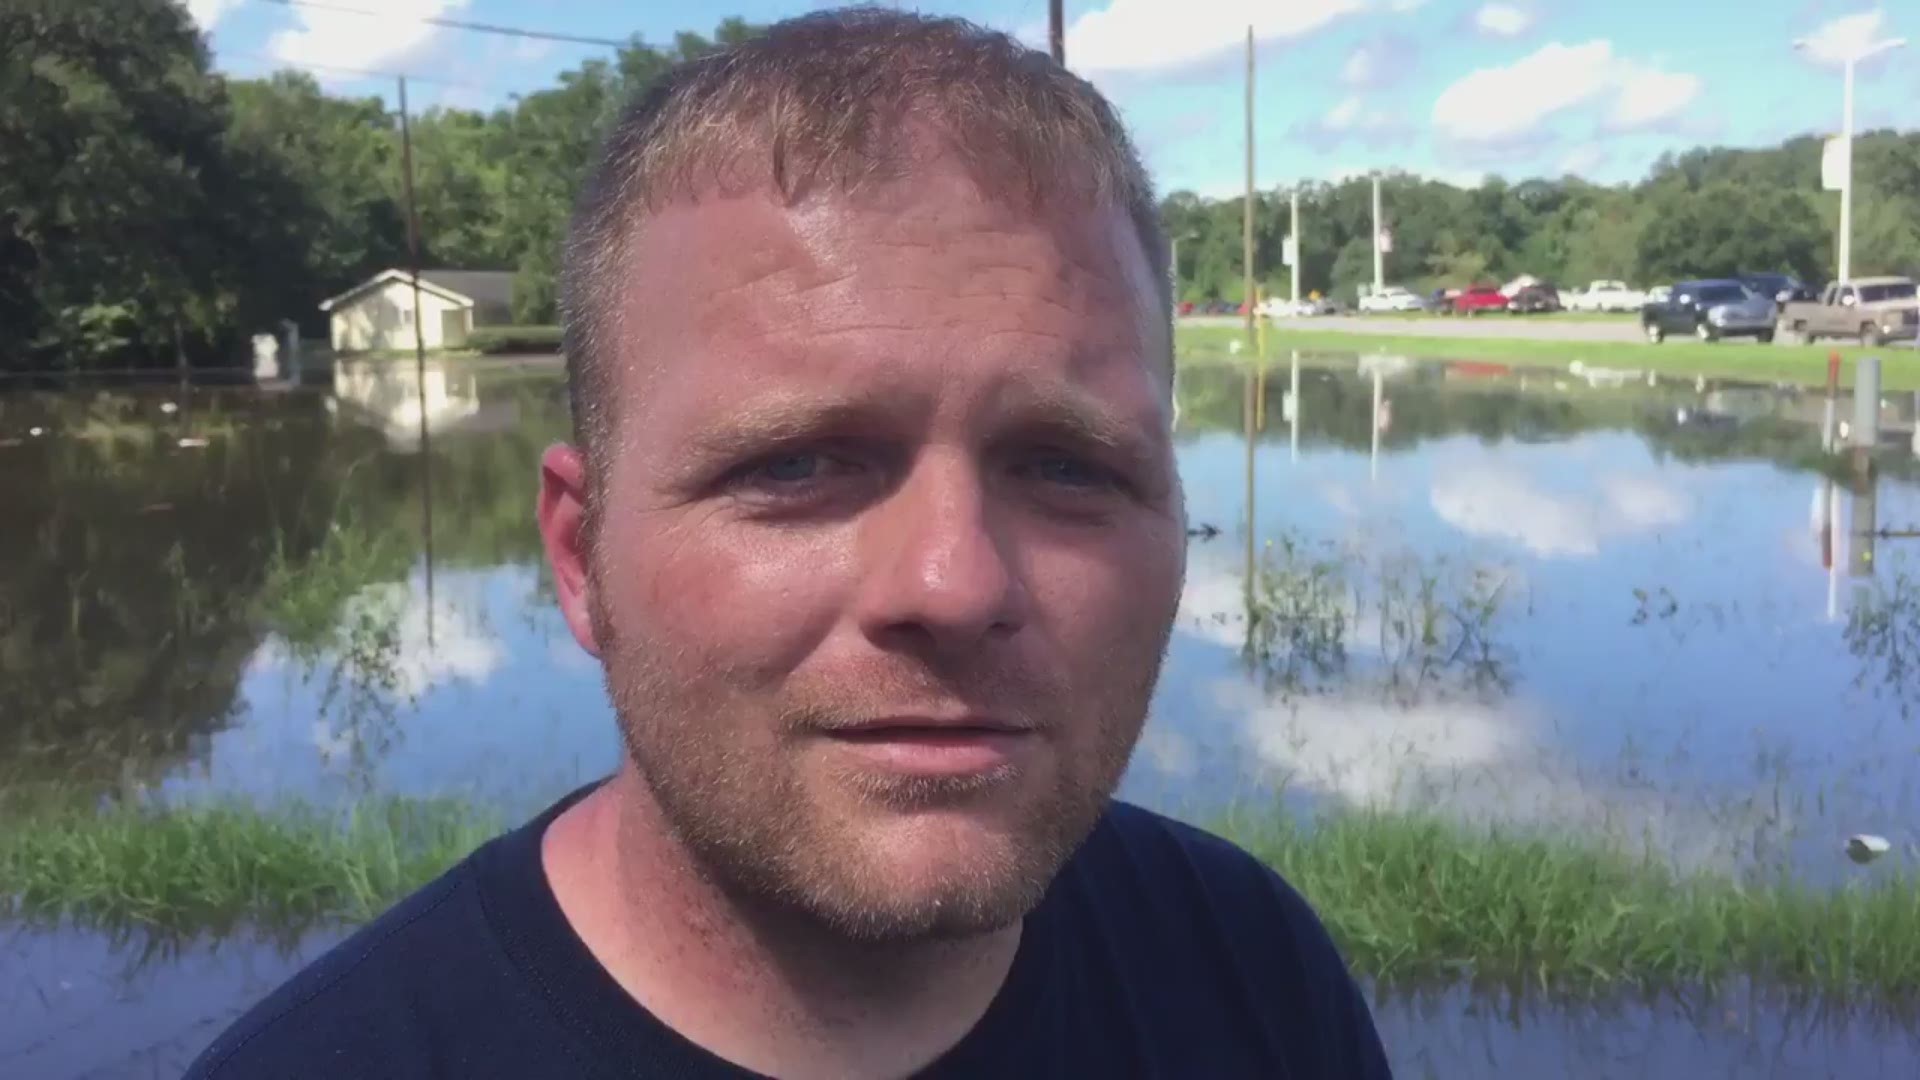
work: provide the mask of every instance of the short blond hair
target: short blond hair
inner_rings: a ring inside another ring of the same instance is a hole
[[[1008,36],[959,20],[868,8],[815,13],[783,22],[736,46],[674,68],[627,108],[611,132],[583,186],[562,256],[561,304],[575,439],[587,452],[591,473],[611,428],[608,350],[617,282],[630,243],[647,212],[667,202],[711,190],[770,188],[792,204],[814,193],[847,191],[909,173],[914,131],[931,129],[992,195],[1039,204],[1065,200],[1122,208],[1131,218],[1170,315],[1167,248],[1150,181],[1115,110],[1090,84]]]

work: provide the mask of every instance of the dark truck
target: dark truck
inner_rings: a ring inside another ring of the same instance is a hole
[[[1822,338],[1852,338],[1869,347],[1893,340],[1912,340],[1920,330],[1920,299],[1916,299],[1916,285],[1912,279],[1903,277],[1874,277],[1829,285],[1816,300],[1788,303],[1780,314],[1779,330],[1794,343],[1811,343]]]

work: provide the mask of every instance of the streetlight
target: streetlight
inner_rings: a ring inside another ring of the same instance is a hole
[[[1844,83],[1842,145],[1844,172],[1841,194],[1841,211],[1838,268],[1838,282],[1844,283],[1850,280],[1853,179],[1854,91],[1854,75],[1857,64],[1881,53],[1902,47],[1907,43],[1905,38],[1895,38],[1868,45],[1843,57]],[[1794,41],[1794,49],[1805,52],[1812,44],[1806,38]]]
[[[1171,237],[1171,249],[1169,271],[1172,291],[1176,301],[1179,281],[1179,250],[1181,242],[1185,240],[1197,239],[1199,234],[1195,232],[1189,232]]]

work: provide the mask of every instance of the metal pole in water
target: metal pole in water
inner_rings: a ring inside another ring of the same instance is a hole
[[[1831,453],[1836,449],[1837,398],[1839,378],[1840,358],[1837,350],[1829,353],[1828,359],[1826,393],[1822,434],[1822,444],[1824,452]]]
[[[1857,450],[1871,452],[1878,446],[1881,378],[1880,361],[1878,357],[1863,357],[1856,363],[1854,383],[1854,417],[1849,442]]]
[[[1300,351],[1294,348],[1291,353],[1288,419],[1290,424],[1291,459],[1297,462],[1299,454],[1301,411],[1300,386]]]
[[[425,379],[424,314],[421,303],[421,287],[420,228],[415,194],[414,171],[405,76],[399,76],[398,83],[403,149],[404,188],[407,202],[408,241],[416,360],[417,397],[419,410],[419,432],[425,579],[427,640],[430,649],[434,646],[435,628],[434,599],[434,568],[430,440]]]
[[[1371,429],[1370,479],[1377,480],[1381,429],[1380,420],[1383,397],[1383,373],[1377,365],[1373,372],[1373,383]]]

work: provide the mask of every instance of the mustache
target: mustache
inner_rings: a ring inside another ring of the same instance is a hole
[[[936,672],[920,666],[895,664],[875,668],[852,677],[843,675],[828,682],[792,687],[788,706],[780,714],[779,727],[788,734],[842,730],[883,717],[968,715],[990,717],[1016,727],[1043,733],[1057,724],[1053,716],[1064,696],[1062,681],[1020,667],[1001,663],[975,666],[962,671]]]

